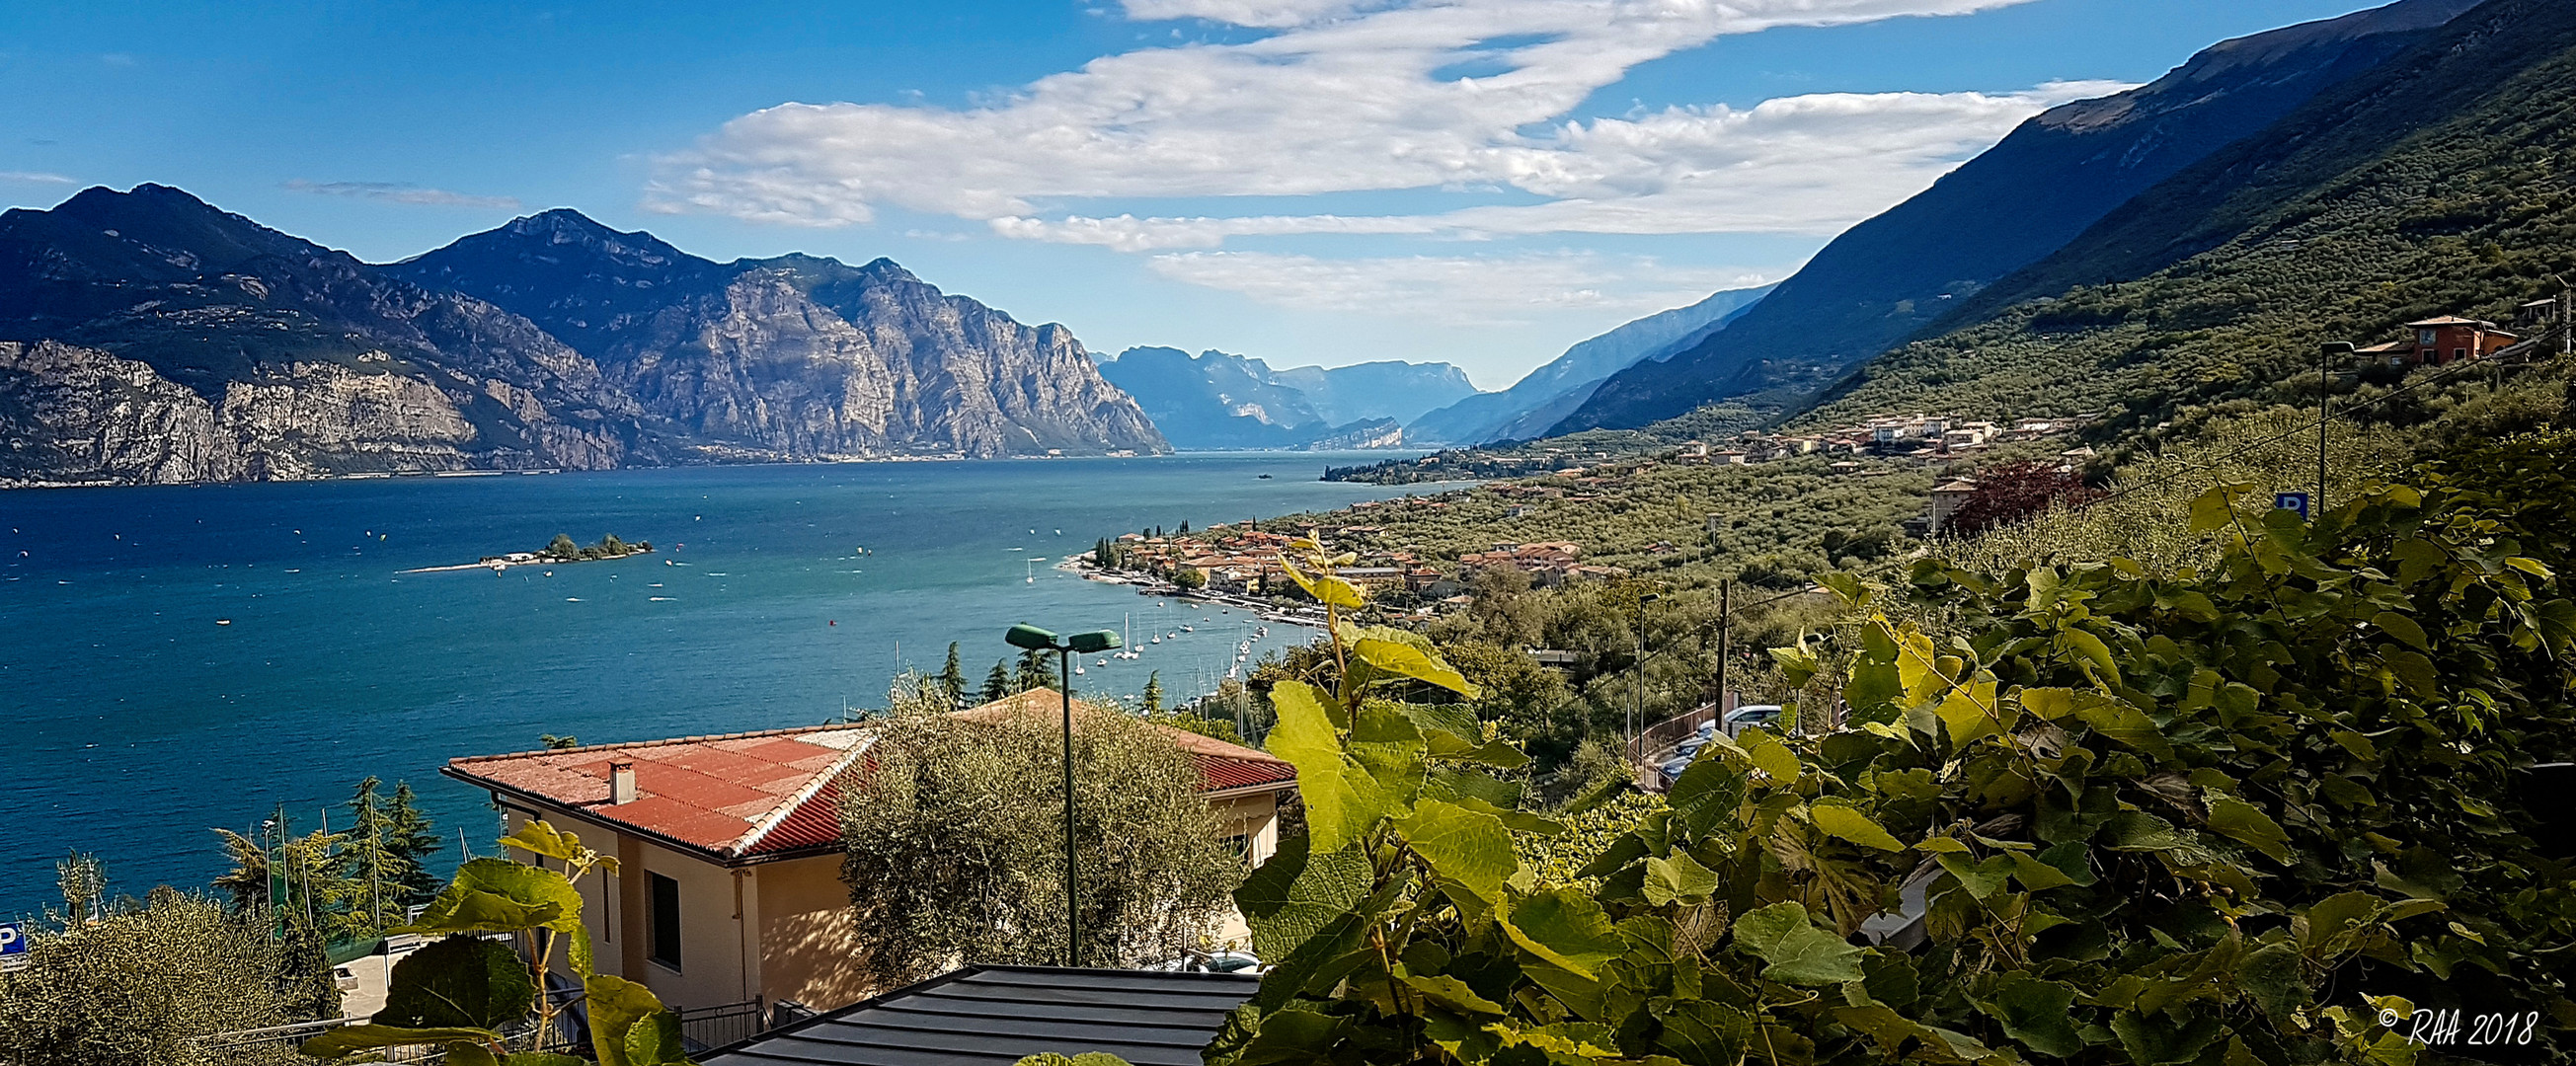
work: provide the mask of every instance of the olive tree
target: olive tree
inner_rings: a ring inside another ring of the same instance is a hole
[[[295,954],[273,939],[263,921],[232,914],[215,900],[163,888],[145,901],[106,905],[32,934],[24,968],[0,975],[0,1061],[16,1066],[227,1066],[247,1059],[205,1047],[204,1037],[313,1019],[293,1011],[292,999],[310,980],[291,980]]]
[[[1056,963],[1064,961],[1062,726],[1056,713],[972,716],[925,712],[916,704],[881,720],[860,780],[845,792],[846,877],[857,913],[855,963],[882,989],[941,973],[959,962]],[[1159,728],[1114,712],[1077,710],[1074,741],[1075,845],[1083,961],[1093,965],[1128,965],[1166,956],[1203,941],[1244,871],[1199,792],[1201,778],[1190,756]]]

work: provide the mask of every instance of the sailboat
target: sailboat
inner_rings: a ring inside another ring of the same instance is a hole
[[[1024,559],[1024,582],[1028,584],[1034,584],[1033,570],[1034,560]]]

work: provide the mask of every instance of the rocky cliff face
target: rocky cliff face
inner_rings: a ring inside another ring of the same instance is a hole
[[[645,234],[616,232],[568,210],[520,220],[388,269],[421,285],[465,292],[526,317],[596,361],[609,380],[645,410],[714,448],[808,458],[901,454],[955,454],[983,457],[1050,452],[1165,451],[1168,445],[1136,402],[1103,380],[1079,344],[1061,325],[1029,326],[968,298],[947,295],[883,258],[860,267],[803,255],[719,264],[685,254]]]
[[[1101,379],[1079,344],[1062,326],[1029,327],[967,298],[946,296],[886,260],[858,268],[803,256],[721,265],[687,256],[644,234],[617,234],[568,211],[536,216],[407,263],[378,267],[217,210],[176,189],[146,185],[126,193],[92,188],[53,210],[0,213],[0,484],[193,482],[464,469],[599,469],[680,461],[806,459],[911,454],[999,455],[1168,448],[1135,402]]]
[[[322,361],[274,368],[256,381],[233,381],[213,400],[161,375],[149,363],[49,341],[30,344],[0,341],[0,485],[73,484],[173,484],[209,481],[300,479],[355,472],[536,468],[609,469],[630,456],[616,435],[556,420],[535,395],[502,381],[462,378],[442,384],[387,367],[364,371]]]

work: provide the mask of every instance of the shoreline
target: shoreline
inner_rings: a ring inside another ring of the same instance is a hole
[[[1088,581],[1134,587],[1141,596],[1247,610],[1263,621],[1321,629],[1326,623],[1326,617],[1319,609],[1310,614],[1307,609],[1272,601],[1201,591],[1185,590],[1167,581],[1146,577],[1130,577],[1097,570],[1088,559],[1074,555],[1054,564],[1053,569],[1077,575]]]

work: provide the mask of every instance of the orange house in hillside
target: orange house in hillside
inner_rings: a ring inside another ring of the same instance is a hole
[[[2390,366],[2441,365],[2484,358],[2518,342],[2521,337],[2490,322],[2453,316],[2446,316],[2406,324],[2411,336],[2401,340],[2360,349],[2356,354],[2374,361],[2384,360]]]

